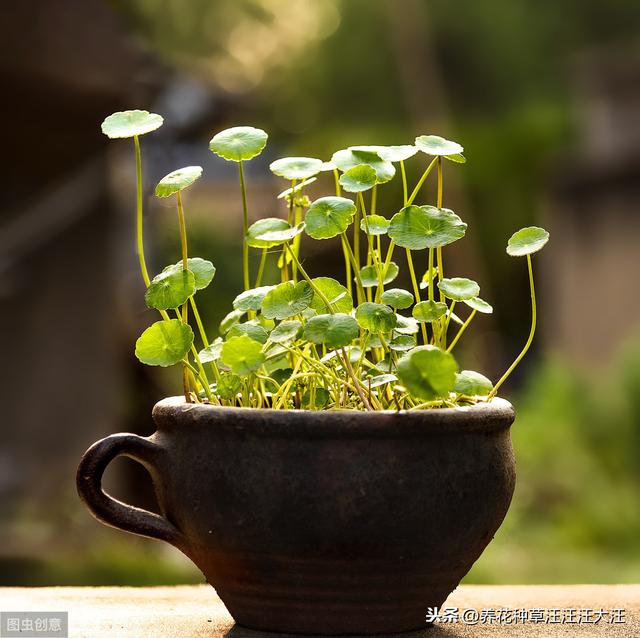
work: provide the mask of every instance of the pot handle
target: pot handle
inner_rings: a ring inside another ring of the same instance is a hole
[[[76,479],[78,494],[95,518],[106,525],[139,535],[168,542],[181,548],[182,533],[168,520],[162,516],[124,503],[105,493],[102,488],[102,476],[109,463],[118,456],[124,455],[143,465],[153,475],[155,471],[154,462],[160,449],[158,445],[147,439],[131,433],[121,433],[111,435],[96,442],[85,452],[78,468]]]

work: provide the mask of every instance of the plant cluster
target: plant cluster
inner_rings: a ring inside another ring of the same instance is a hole
[[[529,349],[536,329],[536,304],[531,255],[546,245],[549,235],[543,228],[529,227],[517,231],[508,241],[507,254],[526,257],[532,300],[532,324],[529,338],[519,356],[495,385],[482,374],[469,370],[460,371],[452,351],[478,313],[492,313],[492,306],[480,297],[480,286],[469,278],[445,276],[443,248],[465,236],[467,225],[455,212],[443,206],[443,170],[445,163],[464,164],[463,146],[435,135],[420,135],[413,144],[394,146],[355,146],[335,152],[330,161],[304,157],[286,157],[270,163],[271,172],[287,181],[288,188],[278,195],[283,215],[258,220],[250,226],[244,164],[264,151],[268,136],[264,131],[245,125],[216,133],[208,148],[222,159],[237,163],[243,212],[242,270],[244,287],[212,340],[198,311],[195,296],[212,282],[216,271],[211,261],[189,255],[182,192],[202,175],[202,167],[192,165],[169,173],[155,186],[156,197],[175,197],[182,258],[150,278],[144,255],[142,213],[142,169],[139,137],[162,126],[162,116],[138,110],[115,113],[104,120],[101,131],[110,138],[134,138],[137,181],[137,248],[147,307],[157,310],[162,318],[145,330],[136,343],[136,357],[145,364],[159,366],[181,365],[185,400],[220,405],[282,409],[350,409],[367,410],[440,408],[491,399]],[[344,256],[344,281],[308,273],[301,255],[301,236],[320,241],[337,238]],[[395,177],[399,166],[404,202],[390,218],[377,211],[377,190]],[[324,174],[332,175],[334,194],[310,201],[305,188]],[[409,189],[405,162],[414,156],[427,163],[414,189]],[[423,185],[433,172],[437,181],[437,196],[434,204],[417,204]],[[399,258],[406,259],[412,290],[391,286],[400,273]],[[281,281],[268,283],[263,280],[268,259],[276,261]],[[260,253],[256,274],[250,271],[250,250]],[[460,308],[467,311],[466,318],[459,317]]]

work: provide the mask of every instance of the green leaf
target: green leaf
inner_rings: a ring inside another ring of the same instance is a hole
[[[307,179],[312,177],[322,170],[323,161],[318,159],[303,157],[288,157],[276,160],[270,164],[270,170],[276,175],[284,178],[288,180],[299,179]]]
[[[291,187],[281,192],[277,197],[277,199],[283,199],[289,197],[291,194],[300,192],[304,187],[316,181],[317,179],[316,177],[312,177],[312,178],[304,180],[298,183],[297,183],[295,187]]]
[[[361,230],[366,233],[368,228],[368,234],[373,236],[386,234],[390,223],[388,219],[380,215],[375,214],[371,215],[371,214],[361,220],[360,225]]]
[[[211,140],[209,144],[209,149],[216,154],[226,160],[240,162],[238,161],[249,160],[260,154],[266,145],[268,137],[267,133],[260,129],[248,126],[239,126],[224,130],[216,134]]]
[[[261,344],[265,344],[269,336],[264,327],[254,322],[249,321],[245,323],[238,323],[232,326],[226,335],[226,339],[228,340],[233,337],[245,335],[257,342]]]
[[[368,302],[364,302],[357,307],[355,317],[360,327],[372,333],[385,333],[390,331],[395,327],[397,320],[394,311],[390,307],[383,304]]]
[[[210,261],[196,257],[188,258],[188,270],[193,273],[195,280],[195,289],[200,290],[206,288],[212,281],[216,273],[216,269]],[[162,273],[172,273],[178,271],[182,271],[184,262],[180,261],[168,266],[163,269]]]
[[[179,307],[187,301],[196,291],[195,280],[194,274],[189,270],[180,269],[168,272],[164,271],[154,277],[146,291],[144,296],[146,305],[150,308],[154,308],[160,310],[165,310]]]
[[[157,321],[145,330],[136,342],[135,355],[143,364],[165,367],[173,365],[181,361],[186,355],[191,347],[194,337],[193,332],[188,324],[184,324],[178,319]]]
[[[313,404],[313,409],[323,408],[330,401],[330,393],[324,388],[318,386],[315,390],[315,396]],[[301,409],[312,409],[311,398],[311,393],[308,389],[301,398]]]
[[[299,314],[309,306],[312,300],[314,292],[308,282],[302,281],[294,284],[291,280],[278,285],[267,293],[262,302],[261,306],[263,315],[269,319],[285,319]]]
[[[242,384],[242,380],[237,376],[233,374],[226,374],[222,376],[216,387],[216,392],[220,398],[227,400],[231,400],[235,399],[240,391]]]
[[[377,268],[372,265],[363,267],[360,272],[360,276],[363,287],[373,287],[378,285]],[[399,273],[399,268],[395,262],[390,262],[384,272],[383,281],[385,285],[395,280]]]
[[[391,218],[388,235],[398,246],[415,250],[440,247],[447,245],[465,236],[467,226],[452,210],[427,206],[411,206],[404,208]]]
[[[459,144],[436,135],[421,135],[416,138],[415,143],[416,147],[421,151],[432,156],[448,156],[462,154],[465,149]]]
[[[219,360],[223,343],[222,339],[218,337],[216,340],[207,347],[202,349],[198,354],[201,363],[207,363],[214,362]]]
[[[349,315],[341,313],[334,314],[323,314],[310,318],[304,329],[303,338],[317,344],[323,344],[330,348],[339,348],[347,345],[359,335],[359,327],[357,321]]]
[[[493,388],[492,382],[486,377],[478,372],[468,370],[464,370],[456,375],[456,382],[453,390],[458,394],[469,396],[485,396],[489,394]]]
[[[410,392],[413,396],[428,401],[448,396],[449,392],[453,390],[456,381],[457,363],[452,355],[435,346],[425,345],[414,348],[398,361],[398,375],[402,383]]]
[[[437,286],[446,297],[455,301],[466,301],[477,297],[480,291],[480,287],[475,281],[465,278],[455,277],[457,278],[445,278],[437,282]]]
[[[235,310],[240,310],[245,312],[251,310],[260,310],[262,302],[267,293],[276,286],[262,286],[260,287],[248,290],[241,293],[234,299],[233,306]]]
[[[188,166],[174,171],[165,176],[157,185],[154,193],[158,197],[164,198],[183,190],[195,182],[201,175],[203,170],[201,166]]]
[[[404,352],[413,349],[416,345],[416,339],[414,335],[399,334],[390,341],[388,345],[391,350]]]
[[[378,155],[384,160],[391,162],[397,162],[404,161],[415,155],[418,151],[417,147],[413,145],[396,145],[394,146],[382,146],[374,147],[377,151]]]
[[[265,218],[257,221],[250,226],[246,236],[248,245],[255,248],[269,248],[277,245],[283,242],[277,240],[266,240],[262,237],[271,233],[289,230],[291,227],[286,220],[279,218]]]
[[[312,279],[315,287],[319,289],[326,298],[331,303],[333,312],[350,313],[353,307],[353,301],[351,295],[349,295],[347,288],[334,279],[327,277],[318,277]],[[310,307],[319,314],[328,313],[326,305],[318,295],[314,293]]]
[[[393,288],[383,292],[380,298],[381,302],[390,306],[396,309],[404,309],[410,307],[414,301],[413,295],[408,291],[398,288]]]
[[[521,229],[512,235],[508,242],[506,252],[511,256],[523,256],[537,252],[545,246],[549,239],[549,233],[542,228],[533,226]]]
[[[145,134],[154,131],[164,124],[162,116],[151,113],[145,110],[127,110],[129,111],[116,112],[109,116],[102,122],[101,129],[103,134],[110,138],[128,138]]]
[[[447,306],[446,303],[429,300],[417,303],[412,310],[413,317],[419,322],[431,322],[436,321],[446,314],[447,310]]]
[[[430,272],[428,268],[423,275],[419,285],[420,289],[428,289],[429,285],[429,276]],[[439,274],[437,267],[431,267],[431,280],[434,281],[438,278]]]
[[[396,333],[406,335],[410,335],[418,333],[420,329],[417,321],[412,317],[406,317],[400,314],[396,314],[397,322],[395,329],[394,329]]]
[[[259,369],[265,359],[261,344],[253,339],[246,335],[234,336],[226,340],[222,346],[221,355],[222,362],[229,366],[232,372],[239,376],[245,376]]]
[[[342,174],[339,179],[339,183],[345,191],[354,193],[367,191],[377,184],[377,175],[375,170],[367,164],[363,164],[349,169]]]
[[[373,168],[376,173],[378,183],[384,183],[389,181],[395,176],[395,168],[392,163],[382,159],[376,151],[366,150],[368,147],[350,147],[349,149],[341,150],[333,154],[331,161],[342,171],[347,171],[353,167],[365,164]]]
[[[486,314],[491,314],[493,311],[493,307],[485,301],[478,297],[464,300],[465,304],[479,312]]]
[[[306,233],[314,239],[328,239],[336,236],[345,231],[351,223],[356,210],[356,207],[352,200],[340,197],[332,196],[319,198],[313,202],[307,211],[306,216]]]
[[[453,154],[451,155],[446,155],[445,158],[455,163],[464,164],[465,164],[467,160],[465,156],[461,154]]]
[[[390,383],[397,381],[397,375],[387,373],[383,374],[370,377],[371,378],[364,382],[367,387],[372,389]]]
[[[222,320],[219,325],[219,332],[222,334],[226,334],[232,326],[239,322],[239,321],[245,313],[245,311],[237,310],[233,310],[226,315]]]
[[[273,246],[285,243],[291,240],[302,233],[305,228],[305,222],[302,222],[293,227],[290,227],[280,230],[265,231],[256,236],[256,240],[268,243],[271,246]]]
[[[302,327],[302,323],[297,320],[288,320],[283,321],[274,328],[269,335],[270,340],[275,343],[284,343],[295,340],[298,336]]]

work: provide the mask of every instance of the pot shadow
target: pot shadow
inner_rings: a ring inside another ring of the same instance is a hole
[[[461,634],[439,626],[430,625],[421,630],[411,631],[398,634],[378,634],[378,638],[455,638]],[[295,638],[302,638],[297,634],[290,634],[266,632],[246,628],[236,624],[224,633],[222,638],[273,638],[276,636]],[[307,638],[337,638],[334,636],[330,637],[319,634],[312,636],[307,636]],[[354,636],[344,635],[339,638],[362,638],[362,636]]]

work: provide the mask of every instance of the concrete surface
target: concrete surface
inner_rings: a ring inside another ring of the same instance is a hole
[[[212,588],[206,585],[147,588],[109,587],[0,588],[0,611],[69,611],[70,638],[113,638],[124,637],[147,638],[256,638],[276,636],[236,626]],[[591,619],[590,623],[547,622],[519,621],[515,624],[479,622],[473,626],[459,619],[453,623],[436,622],[433,628],[402,635],[404,638],[511,637],[591,637],[606,636],[630,638],[640,636],[640,585],[577,585],[573,586],[460,586],[447,601],[444,607],[457,608],[459,616],[465,609],[486,610],[509,610],[501,615],[513,621],[514,610],[526,610],[529,616],[551,619],[564,614],[566,620],[571,620],[573,616]],[[611,610],[624,609],[624,622],[612,622]],[[598,622],[593,622],[601,609],[607,612]]]

